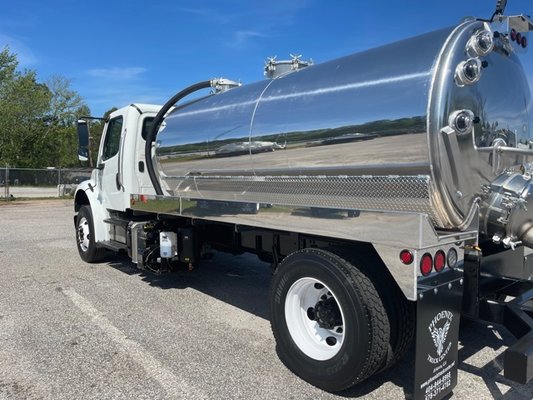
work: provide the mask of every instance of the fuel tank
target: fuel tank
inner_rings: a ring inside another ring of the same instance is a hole
[[[502,174],[524,174],[530,146],[532,105],[529,86],[517,53],[520,43],[511,43],[510,32],[498,25],[470,19],[455,27],[443,29],[327,62],[313,65],[272,79],[250,84],[195,100],[175,108],[166,118],[157,136],[155,155],[162,188],[168,196],[190,199],[357,210],[427,213],[436,229],[463,230],[477,215],[491,185]],[[497,143],[502,149],[515,148],[523,152],[493,151]],[[499,218],[486,212],[485,218]],[[487,228],[487,235],[496,234]]]

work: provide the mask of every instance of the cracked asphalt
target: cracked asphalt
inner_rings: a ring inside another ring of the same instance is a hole
[[[75,247],[71,200],[49,200],[0,204],[0,399],[335,399],[348,398],[371,399],[393,399],[410,398],[414,368],[413,350],[395,367],[370,379],[353,389],[339,394],[326,393],[302,381],[285,368],[277,358],[268,318],[268,292],[270,274],[268,266],[250,255],[236,256],[218,254],[195,271],[156,276],[140,272],[124,257],[110,256],[102,263],[89,265],[80,260]],[[459,356],[459,381],[451,399],[484,399],[529,400],[533,398],[533,382],[526,385],[514,384],[503,377],[503,352],[513,339],[504,330],[484,324],[469,322],[462,325]]]

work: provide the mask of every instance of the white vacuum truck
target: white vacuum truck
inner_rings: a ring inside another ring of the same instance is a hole
[[[455,26],[313,66],[297,58],[280,62],[270,59],[265,69],[269,79],[243,86],[223,78],[202,82],[180,92],[164,106],[134,104],[115,111],[106,120],[97,163],[90,180],[80,184],[75,194],[75,229],[80,256],[87,262],[98,262],[106,249],[126,252],[139,268],[159,273],[183,266],[191,270],[214,251],[237,253],[250,252],[271,263],[273,275],[270,299],[271,323],[281,360],[299,377],[327,391],[344,390],[395,364],[415,341],[416,349],[414,399],[442,399],[457,383],[459,321],[461,316],[503,324],[518,340],[505,351],[505,377],[525,384],[533,375],[533,259],[531,255],[533,244],[533,104],[520,56],[528,46],[528,33],[533,27],[528,16],[505,16],[501,0],[491,20],[469,18]],[[88,123],[79,121],[80,159],[88,159]],[[183,103],[187,94],[210,87],[211,93]]]

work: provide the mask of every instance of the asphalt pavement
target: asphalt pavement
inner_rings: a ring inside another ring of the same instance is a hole
[[[250,255],[237,256],[218,254],[196,270],[157,276],[140,272],[124,257],[110,256],[102,263],[90,265],[82,262],[77,253],[74,237],[72,202],[63,200],[0,203],[0,399],[330,399],[398,399],[411,397],[414,368],[413,350],[396,366],[341,394],[326,393],[304,382],[287,370],[277,357],[268,318],[269,266]],[[529,400],[533,398],[533,383],[526,385],[514,384],[503,377],[503,352],[512,339],[504,330],[484,324],[471,322],[462,325],[459,356],[459,381],[451,399],[484,399]]]

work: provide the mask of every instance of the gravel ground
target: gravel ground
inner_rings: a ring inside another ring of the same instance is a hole
[[[102,264],[88,265],[80,260],[75,247],[71,200],[13,202],[0,207],[0,399],[304,399],[393,399],[410,398],[414,356],[413,351],[395,367],[340,395],[325,393],[302,381],[286,369],[277,358],[268,319],[267,299],[270,277],[267,265],[248,255],[236,257],[220,253],[193,272],[181,272],[159,277],[139,272],[126,258],[109,257]],[[503,331],[480,323],[468,323],[462,327],[458,386],[454,390],[452,399],[495,399],[518,400],[533,398],[533,383],[518,386],[502,376],[503,352],[512,339]]]

